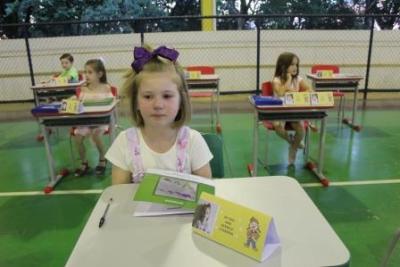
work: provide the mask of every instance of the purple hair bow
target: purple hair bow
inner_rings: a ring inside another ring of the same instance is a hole
[[[173,62],[175,62],[179,55],[179,52],[174,49],[167,48],[166,46],[160,46],[152,52],[150,52],[144,48],[142,47],[135,47],[134,50],[134,60],[132,64],[131,65],[137,74],[138,73],[143,69],[143,66],[156,56],[159,56],[168,59]]]

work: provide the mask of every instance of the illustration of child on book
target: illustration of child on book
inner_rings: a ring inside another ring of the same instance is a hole
[[[193,220],[192,225],[193,227],[197,228],[202,231],[209,233],[211,232],[213,227],[214,219],[216,211],[215,210],[215,206],[211,205],[211,203],[205,202],[198,205],[195,211]]]
[[[256,245],[256,243],[260,236],[261,232],[259,228],[259,222],[255,217],[251,217],[247,229],[247,240],[245,244],[243,244],[247,247],[252,247],[255,251],[257,250]]]

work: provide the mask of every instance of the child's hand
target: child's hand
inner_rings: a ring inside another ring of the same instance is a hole
[[[286,80],[289,82],[293,81],[292,80],[292,74],[291,73],[287,73],[286,76]]]

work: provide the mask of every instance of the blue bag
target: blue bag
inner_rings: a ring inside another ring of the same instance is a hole
[[[51,114],[58,113],[61,106],[61,104],[59,103],[55,103],[51,104],[44,104],[37,106],[31,110],[31,112],[33,115],[38,114]]]
[[[256,106],[271,105],[283,105],[283,103],[282,99],[276,97],[270,96],[262,96],[254,95],[253,98],[253,100]]]

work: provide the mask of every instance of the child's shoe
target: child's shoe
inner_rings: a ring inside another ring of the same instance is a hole
[[[95,170],[95,174],[99,176],[102,175],[104,175],[106,169],[106,165],[107,163],[106,159],[101,159],[100,161],[99,159],[99,164],[96,166]]]
[[[88,164],[88,161],[84,161],[86,162],[82,162],[81,167],[76,169],[74,173],[75,176],[77,177],[81,177],[85,175],[89,172],[90,168]]]

